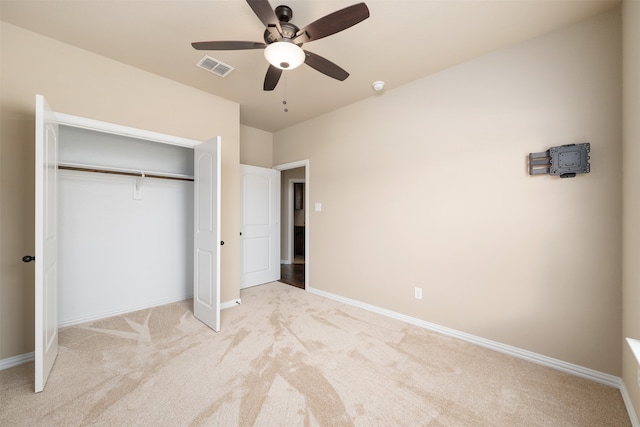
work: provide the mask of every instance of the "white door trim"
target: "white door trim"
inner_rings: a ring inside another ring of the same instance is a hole
[[[67,114],[63,113],[55,112],[56,121],[61,125],[68,126],[118,135],[126,136],[138,139],[167,144],[188,147],[192,148],[202,143],[201,141],[159,133],[157,132],[134,128],[107,122]]]

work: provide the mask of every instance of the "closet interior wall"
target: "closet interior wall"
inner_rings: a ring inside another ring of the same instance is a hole
[[[193,294],[193,181],[193,149],[189,148],[68,126],[59,126],[59,163],[61,167],[58,174],[59,250],[59,325],[63,326],[88,321],[152,306],[190,298]],[[116,170],[127,174],[99,173],[97,169]],[[73,169],[87,168],[93,171],[65,170],[70,164]],[[153,178],[148,175],[171,177],[180,179]]]

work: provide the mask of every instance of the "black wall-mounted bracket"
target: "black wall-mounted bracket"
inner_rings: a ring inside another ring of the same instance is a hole
[[[571,178],[580,173],[590,173],[589,155],[590,149],[590,143],[584,143],[580,144],[572,144],[553,147],[545,152],[529,153],[529,174],[534,175],[543,174],[558,175],[562,178]]]

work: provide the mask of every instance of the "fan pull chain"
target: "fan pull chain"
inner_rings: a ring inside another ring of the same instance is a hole
[[[285,74],[283,81],[284,79],[283,90],[283,99],[282,104],[283,102],[284,107],[283,111],[286,113],[289,111],[287,105],[286,97],[287,81],[286,75]]]

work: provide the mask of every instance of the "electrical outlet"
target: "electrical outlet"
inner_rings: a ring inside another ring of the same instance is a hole
[[[421,300],[422,298],[422,288],[415,287],[415,299]]]

